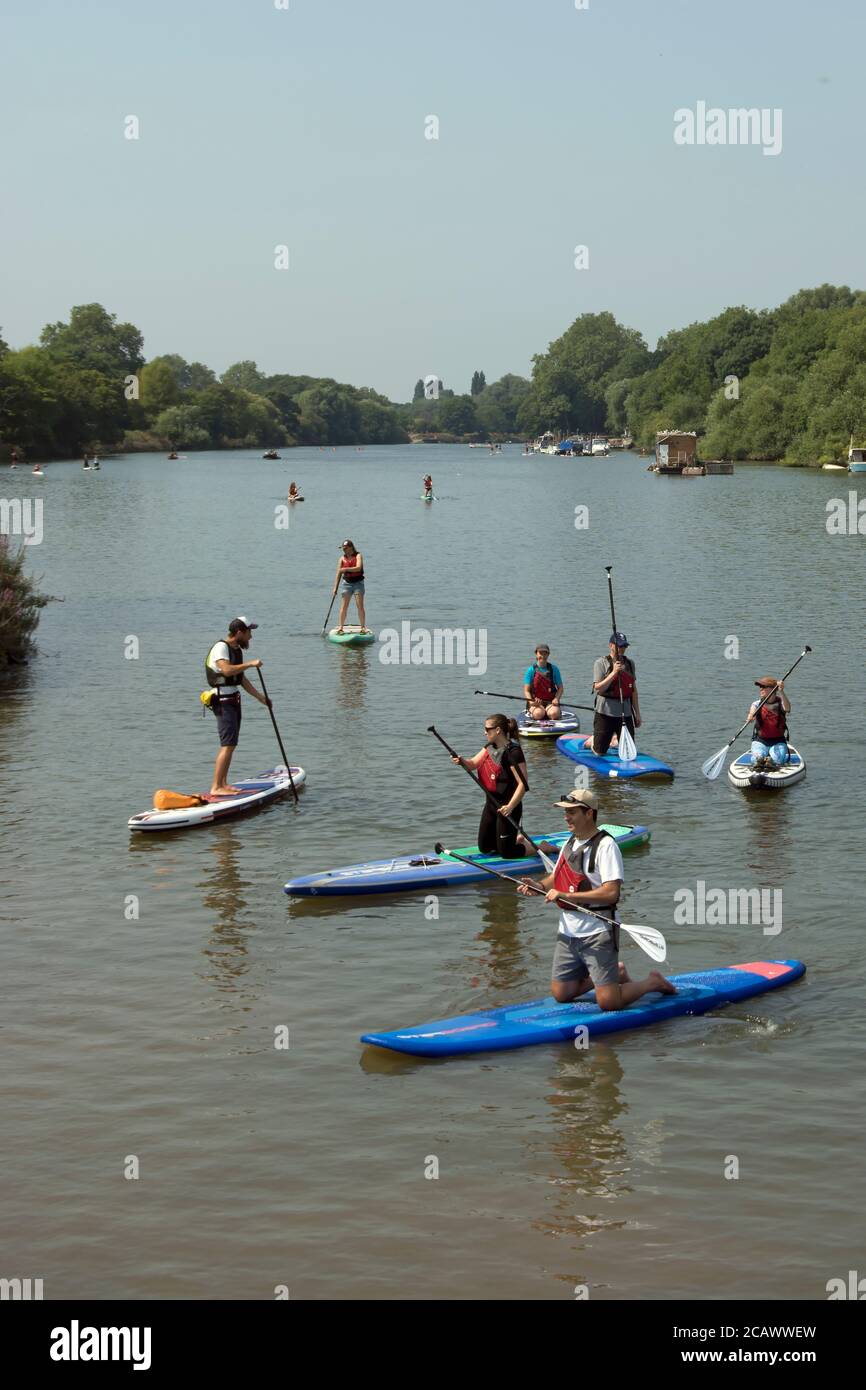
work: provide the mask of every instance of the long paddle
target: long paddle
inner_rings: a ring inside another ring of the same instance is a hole
[[[620,702],[623,708],[622,725],[619,738],[618,755],[624,762],[634,762],[637,756],[637,749],[633,738],[625,723],[624,703],[621,680],[617,678]],[[611,572],[613,566],[605,566],[609,590],[609,595],[612,625],[614,639],[618,631],[616,620]]]
[[[337,593],[339,585],[338,583],[333,592],[331,602],[322,626],[321,635],[325,634],[326,629]]]
[[[268,694],[262,669],[258,666],[257,671],[267,703],[267,705],[284,764],[287,770],[292,791],[295,802],[298,803],[298,793],[292,776],[291,767],[282,742]]]
[[[520,697],[503,693],[476,689],[473,694],[482,695],[526,703],[526,697],[520,695]],[[563,696],[562,705],[567,704],[569,709],[577,709],[595,713],[594,708],[576,704],[570,701],[566,701]]]
[[[661,961],[666,960],[666,941],[662,934],[655,929],[642,926],[617,923],[619,927],[633,937],[636,943],[654,960]],[[433,846],[437,854],[447,856],[481,869],[501,879],[515,884],[519,887],[523,886],[538,895],[546,896],[546,890],[533,883],[522,880],[486,865],[477,860],[467,858],[456,852],[447,849],[440,841]],[[564,910],[584,912],[597,918],[608,926],[612,925],[611,920],[583,904],[571,904],[569,908],[567,899],[560,896],[557,900]]]
[[[487,792],[480,780],[469,768],[465,766],[459,755],[438,732],[432,724],[427,731],[432,733],[446,749],[452,757],[458,759],[460,765],[486,796]],[[503,816],[523,839],[527,841],[542,858],[545,863],[549,863],[540,848],[524,828],[510,816]],[[528,789],[525,781],[515,769],[515,773],[524,787]]]
[[[757,711],[770,699],[778,688],[778,682],[758,704],[754,715],[745,722],[729,742],[715,755],[702,765],[702,773],[710,780],[715,780],[721,773],[728,751],[748,726],[753,723]],[[789,670],[783,676],[780,680],[785,681],[803,658],[813,649],[806,644],[801,654]]]

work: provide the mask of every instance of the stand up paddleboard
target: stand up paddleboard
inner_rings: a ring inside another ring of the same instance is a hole
[[[614,750],[610,750],[603,758],[586,750],[587,736],[564,736],[557,739],[557,750],[573,761],[589,768],[601,776],[622,779],[652,776],[674,778],[674,769],[662,761],[644,753],[638,753],[635,761],[629,762],[622,761]]]
[[[432,502],[439,499],[432,494],[421,494],[420,500],[427,502]]]
[[[678,990],[674,996],[652,992],[622,1011],[602,1011],[595,1002],[593,991],[572,1004],[556,1004],[551,997],[522,1004],[436,1021],[390,1032],[364,1034],[362,1043],[417,1056],[446,1057],[463,1053],[496,1051],[549,1042],[574,1040],[577,1028],[585,1028],[591,1037],[638,1028],[679,1016],[695,1015],[787,985],[805,974],[806,966],[797,960],[760,961],[669,977]]]
[[[359,645],[371,643],[375,640],[376,633],[362,629],[357,625],[346,625],[340,634],[336,628],[328,631],[328,640],[339,645]]]
[[[807,771],[805,761],[793,746],[789,744],[789,761],[784,765],[776,769],[766,770],[756,770],[753,764],[751,752],[743,754],[730,765],[728,772],[730,782],[735,786],[742,789],[768,789],[773,790],[784,789],[802,779]]]
[[[282,768],[263,773],[253,778],[241,780],[234,783],[239,789],[236,795],[214,798],[202,792],[203,804],[170,810],[150,810],[132,816],[127,824],[132,831],[156,831],[189,828],[218,821],[265,804],[290,790],[290,782],[286,770]],[[302,767],[292,767],[291,772],[295,787],[300,789],[307,777]]]
[[[417,854],[352,865],[295,878],[285,884],[284,892],[292,896],[329,896],[418,891],[492,880],[490,874],[445,855]],[[530,854],[522,858],[504,859],[494,854],[482,854],[476,846],[454,851],[478,863],[505,873],[532,874],[544,872],[544,866],[540,857]],[[598,827],[612,836],[622,850],[650,842],[650,830],[644,826],[621,826],[606,824]],[[554,847],[556,855],[567,838],[568,831],[542,837],[534,836],[535,842],[545,841]]]
[[[538,720],[533,720],[525,713],[518,716],[517,721],[520,738],[552,738],[579,731],[580,725],[579,718],[576,713],[563,709],[561,718],[557,720],[542,719]]]

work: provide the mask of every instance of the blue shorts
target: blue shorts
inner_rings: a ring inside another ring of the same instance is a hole
[[[759,758],[766,757],[770,758],[772,762],[778,766],[784,766],[789,760],[789,747],[785,740],[770,745],[763,741],[755,739],[752,743],[750,749],[753,763]]]
[[[357,594],[365,594],[365,588],[364,580],[349,581],[344,581],[342,592],[344,595],[351,596]]]

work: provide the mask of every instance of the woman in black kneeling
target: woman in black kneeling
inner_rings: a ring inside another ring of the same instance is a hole
[[[519,823],[522,812],[522,800],[529,786],[523,750],[518,740],[518,726],[514,720],[498,713],[487,717],[484,725],[486,746],[472,758],[459,757],[452,760],[475,773],[487,794],[478,832],[478,846],[482,853],[495,854],[507,859],[525,857],[526,848],[522,840],[518,843],[518,831],[506,817]]]

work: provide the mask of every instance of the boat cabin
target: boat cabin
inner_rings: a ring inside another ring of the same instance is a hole
[[[696,467],[696,447],[697,437],[696,432],[658,431],[656,441],[655,460],[654,471],[664,474],[681,474],[684,469]]]

